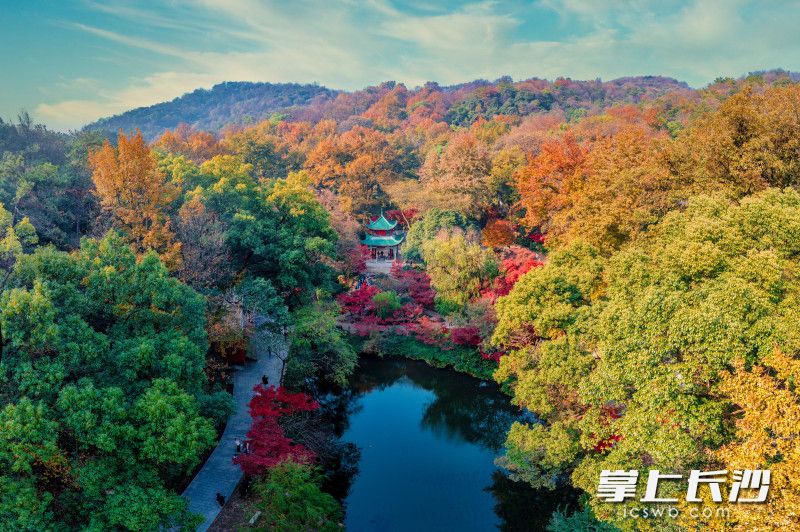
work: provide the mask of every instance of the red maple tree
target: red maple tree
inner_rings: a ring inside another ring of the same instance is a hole
[[[430,279],[428,275],[425,271],[403,266],[401,262],[395,261],[392,266],[391,274],[395,278],[399,285],[399,289],[407,293],[410,298],[423,308],[433,308],[435,296],[435,292],[430,283]]]
[[[244,474],[259,475],[291,456],[296,461],[309,461],[315,458],[314,453],[302,445],[296,443],[286,436],[279,422],[281,417],[315,410],[320,406],[306,394],[290,392],[283,388],[267,387],[258,384],[254,389],[256,394],[249,403],[250,413],[253,420],[251,427],[246,436],[245,442],[250,451],[237,455],[232,462],[240,466]]]
[[[472,326],[467,326],[463,327],[455,327],[450,329],[450,338],[453,343],[457,345],[472,346],[478,346],[482,341],[479,328],[478,327]]]
[[[432,319],[426,316],[421,316],[416,323],[409,326],[409,330],[413,333],[416,339],[425,344],[437,346],[446,350],[453,347],[449,343],[449,331],[444,323]]]
[[[375,307],[373,301],[373,297],[381,291],[377,286],[364,284],[357,289],[339,295],[337,299],[342,308],[342,313],[348,314],[355,318],[362,318],[375,311]]]
[[[502,260],[502,270],[501,275],[496,278],[489,294],[493,299],[507,295],[519,279],[523,275],[532,269],[543,265],[543,261],[540,261],[537,254],[525,248],[518,246],[509,246],[506,257]]]

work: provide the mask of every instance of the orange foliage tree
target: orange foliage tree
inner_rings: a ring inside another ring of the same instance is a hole
[[[92,176],[101,205],[113,217],[114,225],[123,231],[128,241],[139,254],[154,249],[171,269],[175,269],[180,263],[180,247],[171,228],[167,211],[179,192],[158,168],[149,148],[138,130],[128,137],[120,130],[117,149],[106,140],[103,147],[89,155],[89,161],[93,172]]]
[[[508,246],[514,242],[516,235],[515,229],[513,224],[506,220],[496,220],[490,220],[482,231],[482,243],[487,247],[496,248]]]
[[[420,182],[428,195],[439,194],[442,199],[441,204],[435,206],[477,215],[487,203],[490,196],[491,155],[487,146],[470,133],[464,132],[453,136],[443,150],[434,149],[427,154],[425,162],[420,171]]]
[[[567,134],[561,138],[548,141],[543,144],[538,155],[531,158],[526,166],[516,173],[516,183],[520,196],[520,206],[525,209],[524,222],[530,227],[540,227],[545,230],[549,229],[549,222],[553,214],[566,207],[570,190],[577,186],[586,156],[586,149],[579,145],[573,135]]]
[[[154,145],[172,153],[183,155],[189,159],[197,163],[201,163],[223,152],[223,151],[216,138],[213,134],[205,131],[196,131],[186,124],[181,124],[174,130],[168,130],[156,141]]]

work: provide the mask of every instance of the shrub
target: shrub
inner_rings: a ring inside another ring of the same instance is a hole
[[[395,312],[401,308],[402,304],[398,295],[392,291],[376,293],[372,299],[372,303],[378,316],[382,319],[385,320],[393,316]]]
[[[429,345],[422,342],[415,337],[396,334],[384,334],[377,341],[375,349],[380,356],[399,356],[423,361],[434,367],[451,367],[457,371],[469,374],[481,379],[491,379],[497,363],[482,358],[478,350],[467,346],[453,346],[449,349],[445,350],[435,345]]]

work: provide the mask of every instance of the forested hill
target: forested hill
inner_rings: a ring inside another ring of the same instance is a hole
[[[321,103],[335,97],[337,92],[315,84],[286,83],[282,84],[243,82],[224,82],[209,89],[197,89],[171,101],[134,109],[115,116],[103,118],[85,127],[91,130],[111,131],[140,129],[146,138],[153,139],[159,136],[167,129],[172,129],[183,122],[201,130],[217,131],[230,124],[241,125],[258,122],[276,113],[286,113],[295,107]]]
[[[154,140],[165,131],[184,123],[196,129],[217,132],[227,125],[245,125],[258,122],[276,114],[288,115],[288,119],[314,122],[328,118],[340,121],[362,114],[389,90],[401,86],[391,82],[347,93],[316,85],[227,82],[216,85],[211,90],[199,89],[168,102],[135,109],[89,124],[86,129],[110,132],[139,128],[147,139]],[[691,91],[687,84],[670,78],[658,76],[620,78],[610,81],[578,81],[562,78],[552,81],[535,78],[517,82],[505,76],[493,82],[482,80],[446,87],[431,83],[407,92],[429,102],[436,100],[445,120],[453,125],[466,125],[481,117],[487,119],[499,114],[523,116],[558,109],[570,113],[599,109],[621,102],[636,103],[677,91]]]

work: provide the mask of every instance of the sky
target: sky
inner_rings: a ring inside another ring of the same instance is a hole
[[[779,68],[800,71],[800,2],[725,0],[512,0],[508,1],[336,0],[139,0],[0,0],[0,118],[13,120],[22,109],[29,111],[35,120],[59,131],[77,128],[95,119],[174,98],[200,87],[208,88],[222,81],[314,82],[336,89],[354,90],[392,79],[413,87],[430,80],[449,85],[479,78],[493,80],[508,74],[516,80],[533,77],[607,80],[631,75],[667,75],[699,88],[720,76],[738,77],[752,71]]]

